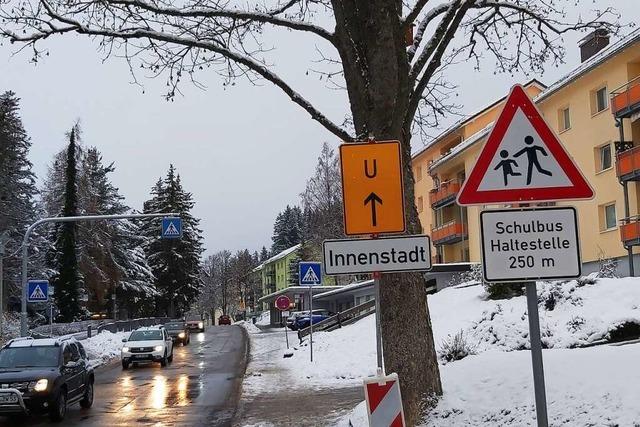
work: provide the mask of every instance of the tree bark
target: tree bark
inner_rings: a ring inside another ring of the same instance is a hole
[[[333,0],[336,23],[335,39],[342,61],[357,139],[364,140],[371,137],[377,140],[399,140],[402,146],[403,176],[407,234],[417,234],[422,231],[414,201],[414,183],[411,165],[410,131],[403,126],[409,106],[408,64],[405,47],[405,32],[401,20],[401,1],[369,0],[345,1]],[[436,396],[442,394],[442,389],[427,302],[425,281],[420,273],[382,274],[380,294],[382,334],[386,372],[396,372],[400,378],[405,414],[408,425],[414,425],[419,422],[426,406]]]

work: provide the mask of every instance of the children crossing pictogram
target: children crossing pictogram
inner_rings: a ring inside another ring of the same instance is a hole
[[[550,128],[522,87],[517,84],[512,90],[498,119],[495,124],[479,157],[458,195],[458,205],[479,205],[495,203],[509,203],[571,199],[587,199],[593,197],[593,191],[561,144],[558,138]]]

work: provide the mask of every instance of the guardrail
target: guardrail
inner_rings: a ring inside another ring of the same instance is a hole
[[[131,331],[136,329],[140,327],[148,326],[152,326],[168,322],[172,318],[166,317],[162,317],[158,318],[144,318],[128,320],[117,321],[100,325],[96,330],[97,334],[105,330],[109,331],[113,333],[125,331]],[[91,332],[88,332],[89,337]]]
[[[340,312],[333,316],[319,322],[313,324],[313,331],[331,331],[340,328],[345,325],[353,323],[370,314],[375,312],[375,300],[371,300],[364,303]],[[298,337],[301,344],[303,342],[303,338],[310,334],[311,327],[309,327],[298,330]]]

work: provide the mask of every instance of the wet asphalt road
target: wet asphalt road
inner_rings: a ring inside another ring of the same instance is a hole
[[[51,423],[47,417],[28,417],[18,424],[0,416],[0,426],[43,426],[47,425],[92,427],[97,426],[194,426],[230,426],[236,409],[239,391],[246,363],[247,340],[245,335],[239,326],[208,327],[205,333],[192,333],[190,344],[186,346],[176,345],[173,363],[164,368],[157,364],[143,364],[123,371],[120,363],[111,364],[96,370],[94,405],[90,410],[81,409],[77,403],[69,408],[66,419],[58,424]]]

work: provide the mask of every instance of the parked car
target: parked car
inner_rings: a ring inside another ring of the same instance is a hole
[[[54,422],[64,420],[68,406],[79,402],[81,407],[88,408],[92,407],[94,396],[94,371],[88,362],[85,350],[81,343],[72,338],[58,338],[36,339],[27,337],[12,339],[0,349],[0,414],[15,415],[47,413]]]
[[[322,309],[320,310],[313,310],[312,316],[310,317],[308,311],[303,315],[297,317],[294,324],[295,326],[295,330],[303,329],[309,327],[311,323],[311,317],[314,325],[334,315],[333,313],[327,310]]]
[[[199,332],[203,332],[205,331],[204,322],[202,318],[202,316],[196,315],[192,315],[194,316],[189,316],[185,317],[185,320],[187,328],[191,330],[198,330]]]
[[[287,319],[286,324],[291,330],[296,330],[300,329],[298,323],[298,319],[304,317],[308,318],[309,314],[309,310],[303,311],[292,312]],[[329,310],[323,309],[317,309],[313,310],[313,315],[324,315],[328,317],[333,314],[328,311]],[[319,321],[314,318],[314,324]]]
[[[218,325],[230,325],[232,324],[231,319],[232,318],[228,315],[224,314],[218,317]]]
[[[166,329],[162,326],[154,326],[152,327],[142,327],[132,332],[129,337],[122,340],[125,344],[122,348],[121,353],[122,366],[126,371],[131,363],[146,362],[160,362],[161,366],[164,367],[173,361],[173,342]]]
[[[165,323],[164,326],[167,332],[172,339],[174,343],[181,343],[183,346],[189,344],[190,340],[190,331],[187,327],[185,322],[181,320],[172,320],[172,321]]]

